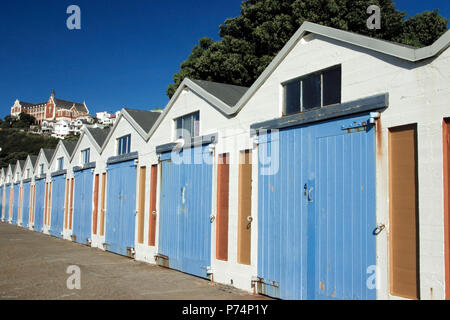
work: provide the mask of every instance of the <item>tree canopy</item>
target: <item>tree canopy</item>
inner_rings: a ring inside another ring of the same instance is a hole
[[[39,135],[31,134],[12,129],[2,129],[0,132],[0,167],[5,167],[9,164],[15,164],[19,160],[25,160],[28,155],[38,155],[41,148],[45,148],[54,149],[60,140],[52,137],[47,137]]]
[[[0,127],[5,128],[18,128],[27,129],[36,122],[36,118],[31,115],[24,113],[20,113],[18,117],[13,117],[9,115],[5,116],[4,121],[0,122]]]
[[[221,40],[215,41],[207,37],[201,38],[188,58],[181,64],[179,72],[173,76],[174,83],[168,86],[167,95],[171,98],[185,77],[244,86],[251,86],[272,60],[303,23],[307,21],[386,40],[393,41],[417,47],[423,47],[431,44],[447,31],[448,20],[439,15],[438,10],[424,12],[412,17],[406,18],[406,13],[396,9],[393,0],[245,0],[241,5],[241,15],[237,17],[228,19],[220,27],[220,34]],[[382,22],[381,30],[368,30],[366,22],[368,18],[367,9],[371,5],[378,5],[381,9]]]

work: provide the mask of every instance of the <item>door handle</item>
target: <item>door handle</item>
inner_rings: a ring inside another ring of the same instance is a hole
[[[378,235],[387,227],[383,224],[379,224],[379,226],[378,224],[373,233],[373,234],[377,236]]]
[[[308,200],[311,204],[313,202],[312,195],[313,187],[310,187],[308,193]]]

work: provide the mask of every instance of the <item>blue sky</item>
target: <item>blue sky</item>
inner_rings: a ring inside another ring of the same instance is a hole
[[[0,117],[7,115],[15,99],[36,103],[46,101],[54,88],[57,97],[68,100],[85,101],[92,114],[99,111],[115,111],[124,106],[132,108],[147,109],[155,107],[164,107],[167,103],[166,88],[179,68],[180,63],[185,60],[198,40],[204,35],[219,40],[218,27],[227,18],[240,15],[240,0],[186,0],[182,1],[142,0],[1,0],[0,5]],[[398,9],[405,11],[410,15],[427,10],[439,8],[443,16],[450,17],[450,2],[440,0],[419,1],[415,0],[394,0]],[[66,8],[73,3],[81,7],[82,30],[71,31],[66,28]]]

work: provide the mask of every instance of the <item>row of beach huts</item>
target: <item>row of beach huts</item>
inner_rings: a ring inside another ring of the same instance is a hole
[[[85,127],[78,142],[60,141],[55,150],[42,149],[38,155],[1,169],[0,186],[0,204],[1,220],[20,227],[176,270],[259,294],[284,299],[445,299],[450,297],[450,159],[450,35],[449,31],[431,46],[417,49],[306,22],[302,26],[250,88],[199,80],[185,79],[163,111],[124,109],[113,127],[107,130]]]

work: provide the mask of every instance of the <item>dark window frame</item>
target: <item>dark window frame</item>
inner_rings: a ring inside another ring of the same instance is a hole
[[[59,157],[57,160],[58,167],[57,169],[58,171],[63,170],[64,157]]]
[[[129,135],[120,136],[122,137],[117,138],[117,155],[122,155],[127,154],[131,152],[131,134],[127,134]],[[124,142],[125,140],[125,144]]]
[[[85,164],[89,163],[90,161],[90,148],[87,148],[81,151],[82,155],[82,163]],[[86,160],[86,156],[87,154],[87,158]]]
[[[180,128],[179,126],[181,120],[181,129],[186,129],[184,122],[189,116],[190,120],[190,127],[188,131],[190,131],[191,138],[196,137],[200,135],[200,111],[194,111],[196,112],[189,113],[174,119],[175,127],[175,139],[180,139],[184,137],[179,132]],[[195,126],[195,122],[199,123],[198,124],[197,129]],[[197,119],[195,119],[195,116],[197,116]]]
[[[343,65],[339,64],[295,78],[289,80],[281,83],[283,92],[283,111],[282,109],[283,116],[287,116],[305,112],[306,111],[322,108],[342,103],[342,66]],[[339,97],[338,102],[330,104],[324,104],[324,74],[331,71],[337,70],[339,68],[340,76],[340,80]],[[320,77],[320,106],[306,107],[303,105],[304,101],[304,95],[303,88],[305,80],[311,79],[318,74]],[[287,112],[287,86],[296,82],[299,82],[300,88],[300,94],[299,109],[294,112]]]

